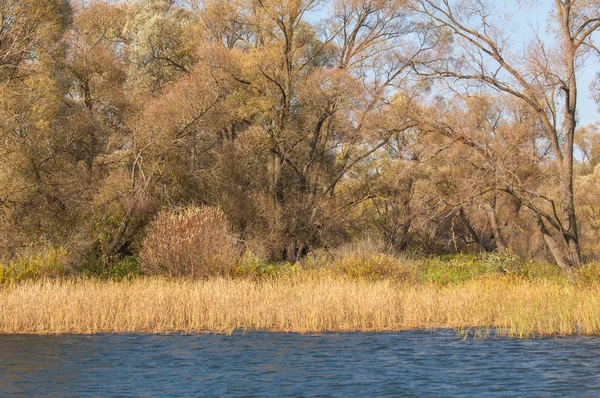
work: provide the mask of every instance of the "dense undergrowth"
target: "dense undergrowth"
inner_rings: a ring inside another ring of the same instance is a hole
[[[411,285],[430,284],[441,286],[463,283],[477,278],[503,276],[526,280],[542,280],[560,283],[569,282],[589,284],[600,281],[600,264],[592,263],[577,268],[567,274],[554,264],[541,261],[527,261],[503,251],[431,256],[401,253],[388,249],[380,240],[364,239],[330,249],[316,249],[294,263],[268,261],[266,257],[243,246],[234,234],[224,214],[219,208],[205,207],[185,207],[174,211],[162,211],[151,223],[140,249],[129,256],[106,258],[101,251],[90,251],[84,256],[77,256],[74,250],[64,247],[28,247],[10,261],[0,262],[0,284],[14,284],[29,280],[77,278],[91,278],[117,280],[134,279],[145,276],[191,279],[208,279],[218,277],[258,280],[279,278],[285,276],[343,277],[352,280],[389,281]]]
[[[465,254],[419,257],[406,257],[392,254],[376,247],[362,244],[354,247],[348,246],[330,251],[320,250],[310,254],[295,264],[287,262],[267,262],[251,252],[246,253],[222,269],[210,268],[214,271],[199,276],[174,275],[174,277],[187,279],[207,279],[224,276],[231,279],[272,280],[284,277],[314,276],[319,277],[337,276],[353,280],[381,281],[386,280],[409,285],[430,284],[438,286],[454,285],[481,278],[508,277],[521,280],[565,283],[574,280],[578,283],[585,284],[600,282],[600,264],[589,263],[573,271],[571,276],[567,275],[554,264],[536,261],[527,261],[499,252],[476,254]],[[114,260],[108,267],[98,258],[86,259],[85,263],[74,265],[69,263],[66,248],[44,250],[35,254],[20,257],[13,261],[0,265],[0,285],[12,285],[27,281],[54,279],[96,279],[117,281],[138,279],[152,275],[143,272],[138,255]]]

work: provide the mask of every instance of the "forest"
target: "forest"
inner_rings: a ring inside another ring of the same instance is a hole
[[[217,273],[243,258],[267,264],[298,263],[314,255],[372,242],[395,256],[419,257],[497,253],[524,261],[544,261],[565,272],[600,259],[600,124],[579,123],[578,93],[582,88],[582,68],[587,65],[600,72],[600,2],[596,0],[557,0],[539,28],[530,27],[528,38],[517,34],[519,21],[497,2],[482,0],[77,0],[0,0],[0,264],[58,262],[72,273],[105,272],[128,264],[149,274],[194,275]],[[538,14],[539,3],[518,2],[511,6],[514,13]],[[600,105],[600,73],[589,87]]]

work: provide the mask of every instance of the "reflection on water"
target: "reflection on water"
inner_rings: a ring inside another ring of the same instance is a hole
[[[425,331],[392,333],[355,333],[306,335],[254,332],[230,336],[214,335],[185,336],[127,335],[63,336],[30,336],[8,335],[0,336],[0,395],[5,396],[209,396],[433,396],[491,396],[600,396],[600,337],[579,336],[523,340],[510,339],[460,340],[453,331],[426,332]]]

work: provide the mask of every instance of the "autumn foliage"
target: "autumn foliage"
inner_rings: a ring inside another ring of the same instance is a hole
[[[335,260],[348,273],[385,274],[398,258],[461,253],[500,253],[526,260],[551,260],[565,271],[600,257],[598,209],[600,145],[599,125],[579,126],[577,116],[577,64],[598,56],[599,2],[559,2],[549,20],[552,36],[530,38],[522,49],[508,39],[506,16],[483,1],[277,0],[132,0],[128,1],[0,0],[0,264],[16,264],[24,258],[40,258],[42,250],[61,253],[61,264],[71,272],[101,270],[109,274],[125,262],[151,274],[200,277],[227,274],[242,254],[269,263],[296,263],[318,252],[335,253],[369,239],[382,243],[384,254],[366,271],[355,263]]]

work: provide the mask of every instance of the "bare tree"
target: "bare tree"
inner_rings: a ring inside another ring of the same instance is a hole
[[[577,73],[582,61],[590,51],[598,51],[593,39],[600,26],[600,4],[596,1],[555,1],[552,24],[554,41],[551,46],[537,37],[523,55],[511,53],[510,44],[510,20],[494,13],[493,5],[483,0],[471,0],[460,2],[452,2],[448,0],[420,0],[414,9],[426,18],[434,29],[448,33],[449,41],[447,56],[437,62],[415,67],[421,75],[479,82],[523,102],[532,109],[543,126],[546,139],[551,150],[558,176],[558,199],[546,198],[546,206],[510,186],[498,187],[522,201],[533,213],[546,243],[560,267],[566,270],[581,264],[580,249],[573,190],[574,138],[577,125]]]

